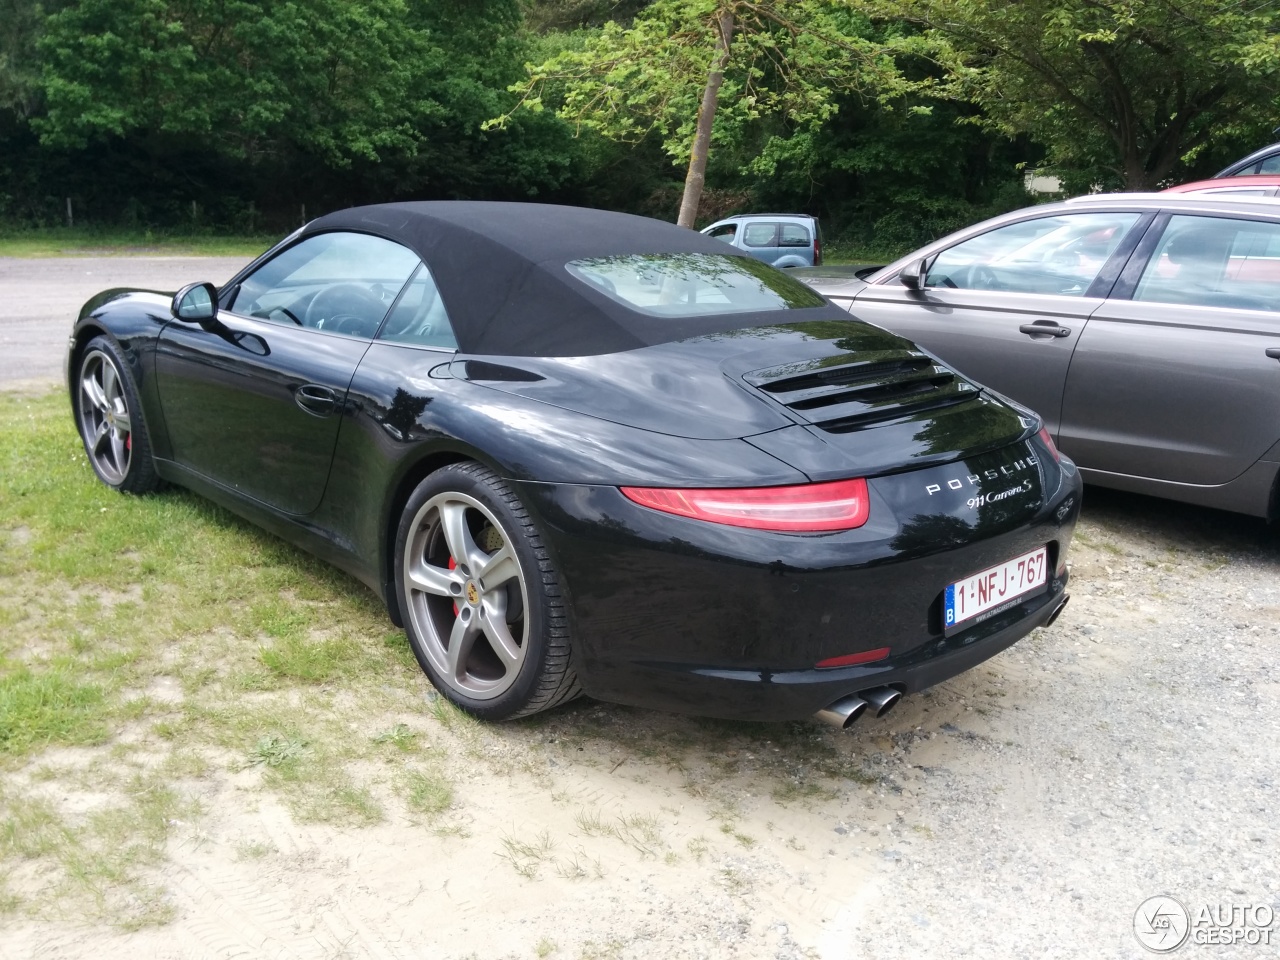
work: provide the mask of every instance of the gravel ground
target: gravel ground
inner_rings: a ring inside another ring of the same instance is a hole
[[[909,798],[930,839],[899,828],[860,844],[894,865],[890,895],[860,923],[865,938],[855,955],[875,957],[1135,957],[1145,955],[1132,934],[1133,911],[1146,897],[1169,893],[1191,909],[1223,903],[1269,905],[1280,915],[1275,793],[1280,774],[1276,655],[1280,650],[1280,539],[1260,521],[1090,488],[1074,554],[1072,603],[1053,630],[1038,632],[992,663],[992,679],[954,720],[938,725],[932,708],[908,703],[896,722],[886,792]],[[1178,955],[1276,956],[1280,947],[1186,945]],[[954,715],[957,700],[945,684],[935,696]],[[902,723],[915,710],[918,730]]]

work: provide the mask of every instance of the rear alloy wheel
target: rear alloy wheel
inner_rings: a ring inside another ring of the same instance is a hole
[[[579,691],[570,662],[569,630],[559,578],[531,518],[512,490],[492,471],[476,462],[448,466],[429,475],[415,490],[403,512],[396,544],[396,583],[407,632],[418,661],[438,689],[455,704],[484,719],[501,720],[531,714],[573,698]]]
[[[76,383],[75,402],[78,428],[91,466],[104,483],[122,492],[140,494],[155,490],[159,484],[135,386],[117,346],[108,338],[100,336],[90,341],[81,357]]]

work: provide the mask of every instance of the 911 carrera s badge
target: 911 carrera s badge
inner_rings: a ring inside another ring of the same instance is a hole
[[[469,603],[473,606],[479,604],[479,592],[474,581],[468,581],[465,588],[466,596]]]

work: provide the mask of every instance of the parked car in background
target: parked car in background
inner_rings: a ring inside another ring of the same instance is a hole
[[[585,693],[609,701],[744,720],[818,718],[841,727],[982,662],[1056,617],[1066,603],[1067,550],[1079,512],[1081,481],[1032,412],[984,392],[902,338],[857,322],[794,278],[682,227],[630,215],[530,203],[394,203],[331,213],[295,232],[220,288],[195,282],[171,297],[144,290],[108,290],[86,304],[72,330],[66,362],[71,403],[90,466],[107,486],[143,494],[165,479],[194,490],[348,571],[378,593],[438,691],[465,710],[492,721],[527,715]]]
[[[1215,179],[1219,178],[1239,176],[1273,174],[1280,174],[1280,141],[1257,150],[1220,171],[1215,175]]]
[[[1280,465],[1280,200],[1166,193],[1094,195],[1006,214],[946,237],[862,279],[820,277],[803,270],[801,278],[863,319],[908,337],[972,378],[1040,412],[1063,451],[1076,460],[1088,482],[1266,517],[1277,516],[1277,481]]]
[[[1280,194],[1280,174],[1264,174],[1260,175],[1231,176],[1198,181],[1168,188],[1165,193],[1197,193],[1206,194],[1274,197]]]
[[[753,214],[732,216],[716,222],[700,231],[705,235],[722,240],[744,253],[780,268],[813,266],[822,264],[821,230],[817,218],[802,214]]]

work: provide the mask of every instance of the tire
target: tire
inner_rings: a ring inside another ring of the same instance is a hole
[[[103,483],[123,493],[142,494],[154,491],[160,485],[135,383],[119,346],[106,336],[97,336],[87,344],[78,363],[73,401],[77,426],[90,464]]]
[[[473,461],[445,466],[426,477],[413,492],[401,516],[395,544],[395,583],[407,635],[417,660],[434,685],[447,699],[480,719],[499,721],[529,715],[567,702],[581,693],[571,662],[570,630],[561,580],[530,515],[510,487],[490,469]]]

